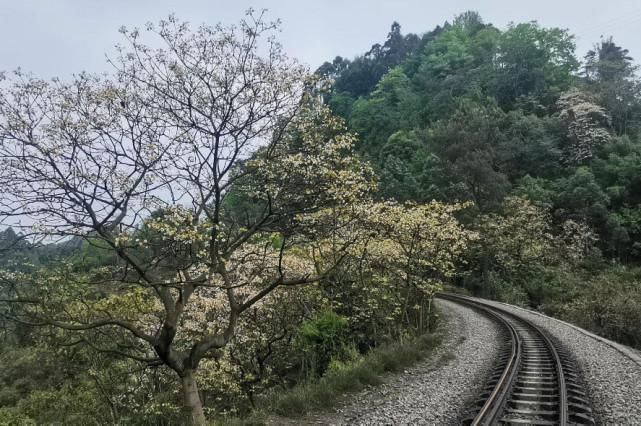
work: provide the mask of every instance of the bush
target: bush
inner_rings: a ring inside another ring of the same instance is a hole
[[[498,300],[503,302],[520,306],[527,306],[529,303],[529,298],[527,293],[524,288],[512,280],[508,281],[497,274],[490,273],[488,282],[481,295],[487,297]]]
[[[36,422],[25,414],[21,413],[19,409],[15,407],[0,407],[0,426],[27,426],[36,425]]]
[[[382,383],[382,374],[389,372],[397,372],[429,356],[440,341],[438,336],[434,334],[425,334],[404,343],[397,343],[376,348],[357,360],[349,362],[332,362],[332,368],[327,370],[325,376],[296,386],[284,392],[272,392],[261,400],[260,407],[263,413],[274,413],[281,416],[294,417],[303,415],[312,410],[329,408],[346,392],[355,392],[367,386],[378,385]]]
[[[59,422],[66,425],[96,425],[109,418],[109,414],[104,411],[99,396],[92,387],[80,382],[77,387],[65,386],[58,390],[38,390],[31,393],[27,398],[21,399],[17,405],[18,412],[25,416],[35,420],[36,424],[48,424],[52,422]]]
[[[318,377],[323,375],[333,361],[343,362],[353,360],[357,355],[352,342],[349,337],[348,320],[331,311],[325,311],[312,320],[304,322],[298,330],[297,341],[303,352],[304,362],[303,370],[309,375]]]
[[[641,288],[641,270],[629,270],[623,267],[617,267],[606,271],[589,279],[581,286],[577,288],[577,292],[574,298],[558,308],[558,315],[565,319],[600,335],[634,347],[641,348]]]

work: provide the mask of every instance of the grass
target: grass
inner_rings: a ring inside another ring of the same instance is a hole
[[[298,385],[286,391],[274,392],[268,395],[259,401],[257,409],[250,417],[244,420],[242,424],[265,424],[267,418],[274,415],[289,418],[298,418],[310,412],[325,410],[335,405],[346,393],[357,392],[368,386],[375,386],[383,383],[383,374],[399,372],[421,360],[427,358],[438,345],[441,339],[438,334],[425,334],[407,342],[384,346],[374,349],[366,355],[354,362],[329,371],[325,376],[315,381]],[[225,424],[241,424],[234,421]]]
[[[303,383],[285,391],[273,392],[259,399],[256,410],[247,418],[230,418],[220,419],[210,424],[230,426],[274,424],[274,416],[296,419],[310,412],[326,410],[332,407],[349,392],[357,392],[368,386],[375,386],[383,383],[383,375],[387,373],[397,373],[424,359],[428,358],[441,341],[441,335],[432,333],[423,335],[406,342],[387,345],[374,349],[357,361],[329,371],[325,376],[313,382]],[[448,353],[438,360],[439,365],[447,361]]]
[[[428,333],[402,343],[398,342],[376,348],[356,361],[331,369],[321,378],[314,381],[299,384],[289,389],[270,392],[258,399],[256,408],[248,417],[219,419],[211,425],[239,426],[273,424],[295,425],[297,419],[309,413],[325,411],[333,407],[350,393],[360,391],[369,386],[377,386],[384,382],[384,374],[400,372],[420,361],[429,358],[442,339],[442,332],[438,331],[434,333]],[[454,353],[446,352],[436,362],[438,366],[445,364],[455,357]],[[436,319],[436,328],[440,330],[447,317],[438,312]]]

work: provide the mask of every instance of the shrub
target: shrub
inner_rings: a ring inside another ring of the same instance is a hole
[[[304,322],[298,330],[297,341],[303,352],[303,371],[312,376],[321,376],[326,372],[332,361],[346,361],[353,360],[357,354],[349,337],[348,320],[331,311],[324,311],[312,320]]]
[[[641,348],[641,284],[641,271],[629,270],[623,267],[611,269],[595,276],[578,288],[574,299],[561,306],[559,310],[560,316],[584,328],[591,330],[604,337],[612,339],[622,343]]]
[[[354,392],[362,389],[366,386],[380,385],[383,381],[382,375],[389,372],[398,372],[420,360],[430,356],[433,350],[441,342],[437,334],[424,334],[406,342],[380,346],[354,361],[348,362],[331,362],[332,366],[323,377],[300,384],[286,391],[273,392],[263,397],[259,404],[263,413],[274,413],[278,415],[289,417],[297,417],[315,409],[326,409],[347,392]]]

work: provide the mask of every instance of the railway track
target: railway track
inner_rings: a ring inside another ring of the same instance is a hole
[[[470,414],[463,423],[475,426],[488,425],[594,425],[589,404],[580,384],[577,373],[569,356],[553,342],[545,332],[532,323],[507,311],[464,296],[448,294],[439,294],[441,298],[470,306],[482,311],[500,324],[504,334],[504,343],[494,369],[475,407],[471,407]]]

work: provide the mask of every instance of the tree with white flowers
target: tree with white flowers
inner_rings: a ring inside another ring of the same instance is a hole
[[[126,42],[112,62],[114,74],[106,76],[80,74],[71,81],[46,81],[18,71],[4,80],[0,100],[0,223],[20,228],[25,238],[81,238],[119,259],[114,265],[90,272],[74,271],[63,263],[45,275],[2,274],[6,317],[23,324],[63,330],[91,348],[170,368],[181,378],[186,409],[194,425],[206,422],[195,376],[199,363],[230,343],[243,312],[260,307],[261,300],[281,287],[318,282],[340,262],[354,240],[344,239],[334,247],[333,261],[320,264],[312,241],[326,239],[335,231],[331,220],[311,221],[305,218],[364,199],[373,186],[370,169],[351,154],[355,137],[305,90],[313,84],[304,67],[287,57],[273,37],[279,26],[251,11],[239,26],[202,26],[194,29],[172,17],[143,31],[122,29]],[[150,44],[143,43],[143,33],[158,39]]]

